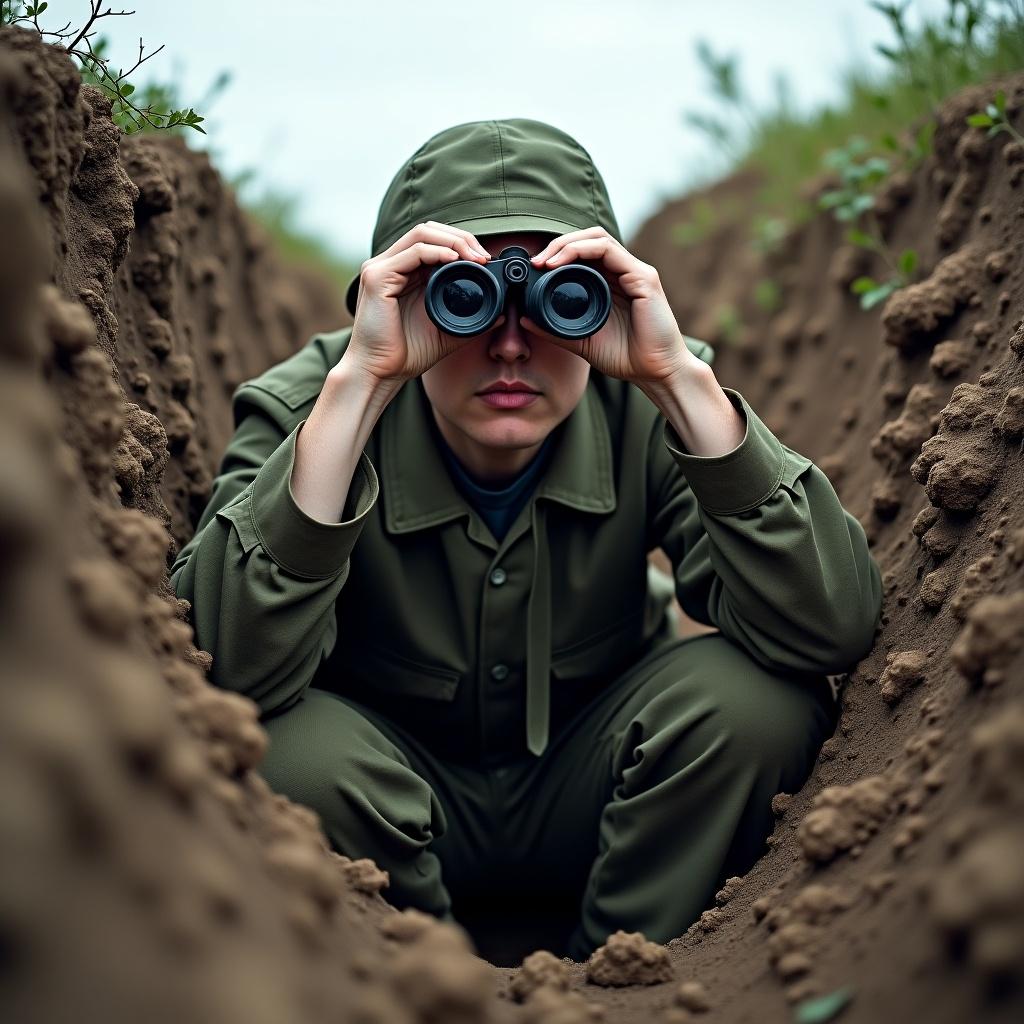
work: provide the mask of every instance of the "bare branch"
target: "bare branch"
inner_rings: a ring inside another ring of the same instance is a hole
[[[140,65],[154,56],[163,49],[165,44],[162,45],[143,58],[143,42],[141,38],[139,40],[139,58],[134,66],[128,70],[121,73],[115,81],[119,82],[135,71]]]
[[[90,0],[91,6],[91,12],[88,20],[72,43],[68,48],[69,51],[77,47],[83,40],[94,23],[102,18],[110,16],[128,16],[133,15],[136,11],[101,11],[103,0]]]

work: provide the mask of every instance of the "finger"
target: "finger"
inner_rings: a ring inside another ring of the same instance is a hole
[[[463,236],[466,240],[484,256],[490,258],[490,254],[486,248],[473,233],[455,226],[433,221],[427,221],[426,224],[432,226]]]
[[[480,264],[490,258],[485,251],[477,251],[464,234],[446,226],[423,223],[415,226],[393,243],[388,249],[367,261],[371,264],[390,257],[420,242],[446,246],[455,249],[463,259],[468,259]]]
[[[630,273],[641,276],[654,269],[643,263],[610,236],[582,239],[567,243],[545,261],[544,265],[548,267],[563,265],[574,260],[600,260],[606,269],[619,275]]]
[[[607,235],[607,230],[599,226],[592,227],[564,234],[550,240],[545,247],[535,256],[530,259],[533,263],[538,264],[545,261],[559,249],[566,244],[579,239],[597,237]]]
[[[459,259],[460,253],[452,247],[424,242],[417,242],[407,248],[399,251],[390,257],[378,260],[365,268],[362,275],[362,280],[368,287],[372,287],[388,274],[396,272],[405,275],[412,273],[421,266],[450,262]]]

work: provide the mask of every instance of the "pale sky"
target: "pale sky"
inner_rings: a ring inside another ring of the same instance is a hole
[[[683,122],[683,110],[718,113],[695,55],[695,41],[704,37],[717,54],[738,53],[741,80],[754,100],[771,101],[776,73],[786,72],[798,107],[807,110],[837,99],[840,71],[852,65],[883,67],[872,45],[892,42],[887,21],[864,0],[765,2],[761,0],[550,0],[528,3],[377,0],[358,4],[313,0],[288,5],[260,0],[140,0],[109,5],[137,13],[101,22],[117,64],[131,66],[141,34],[148,49],[163,43],[166,48],[137,72],[134,81],[178,79],[186,104],[197,105],[221,69],[233,72],[231,84],[204,113],[209,137],[190,136],[190,144],[212,148],[215,165],[230,174],[253,167],[260,182],[302,196],[301,223],[340,254],[358,261],[367,256],[380,199],[400,166],[431,134],[473,120],[524,116],[546,121],[571,134],[589,151],[604,177],[621,227],[627,239],[663,201],[716,170],[714,151],[703,135]],[[73,18],[86,0],[55,0],[44,18]],[[942,0],[917,0],[910,17],[946,7]]]

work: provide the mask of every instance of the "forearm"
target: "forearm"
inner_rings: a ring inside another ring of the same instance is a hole
[[[339,523],[355,470],[361,454],[379,417],[401,386],[401,382],[382,382],[343,357],[327,376],[322,391],[296,439],[294,467],[291,482],[292,493],[300,509],[312,518],[324,523]]]
[[[663,414],[691,454],[703,457],[714,457],[726,454],[736,448],[745,436],[745,425],[743,419],[725,394],[710,366],[694,357],[676,376],[660,384],[639,384],[640,388]]]

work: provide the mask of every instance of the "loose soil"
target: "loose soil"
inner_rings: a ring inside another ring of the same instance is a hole
[[[101,92],[82,85],[69,58],[22,29],[0,30],[0,573],[0,1005],[5,1019],[423,1022],[790,1021],[798,1008],[809,1021],[1018,1021],[1024,1009],[1024,714],[1024,146],[964,125],[994,90],[971,88],[942,105],[933,153],[915,170],[893,176],[880,199],[879,218],[892,247],[920,253],[918,280],[875,311],[861,311],[846,286],[859,273],[881,273],[825,214],[789,234],[774,252],[758,255],[745,239],[757,176],[741,174],[663,208],[628,245],[658,269],[683,330],[716,345],[719,382],[739,389],[783,442],[817,462],[867,531],[884,576],[884,610],[874,650],[845,677],[839,726],[802,791],[775,797],[776,829],[749,875],[728,880],[698,922],[664,947],[619,933],[585,965],[537,953],[521,968],[497,968],[477,955],[463,930],[386,904],[387,877],[372,864],[332,853],[313,813],[271,792],[255,771],[267,744],[252,703],[206,683],[211,656],[193,646],[187,606],[170,591],[166,567],[193,530],[232,427],[229,396],[235,385],[288,355],[315,331],[345,324],[341,298],[324,279],[282,264],[207,160],[174,138],[119,135]],[[703,200],[738,217],[684,248],[677,228]],[[1012,122],[1024,128],[1024,75],[1002,82]],[[775,280],[782,302],[770,316],[755,301],[754,284]],[[716,312],[726,305],[740,314],[727,331]]]

